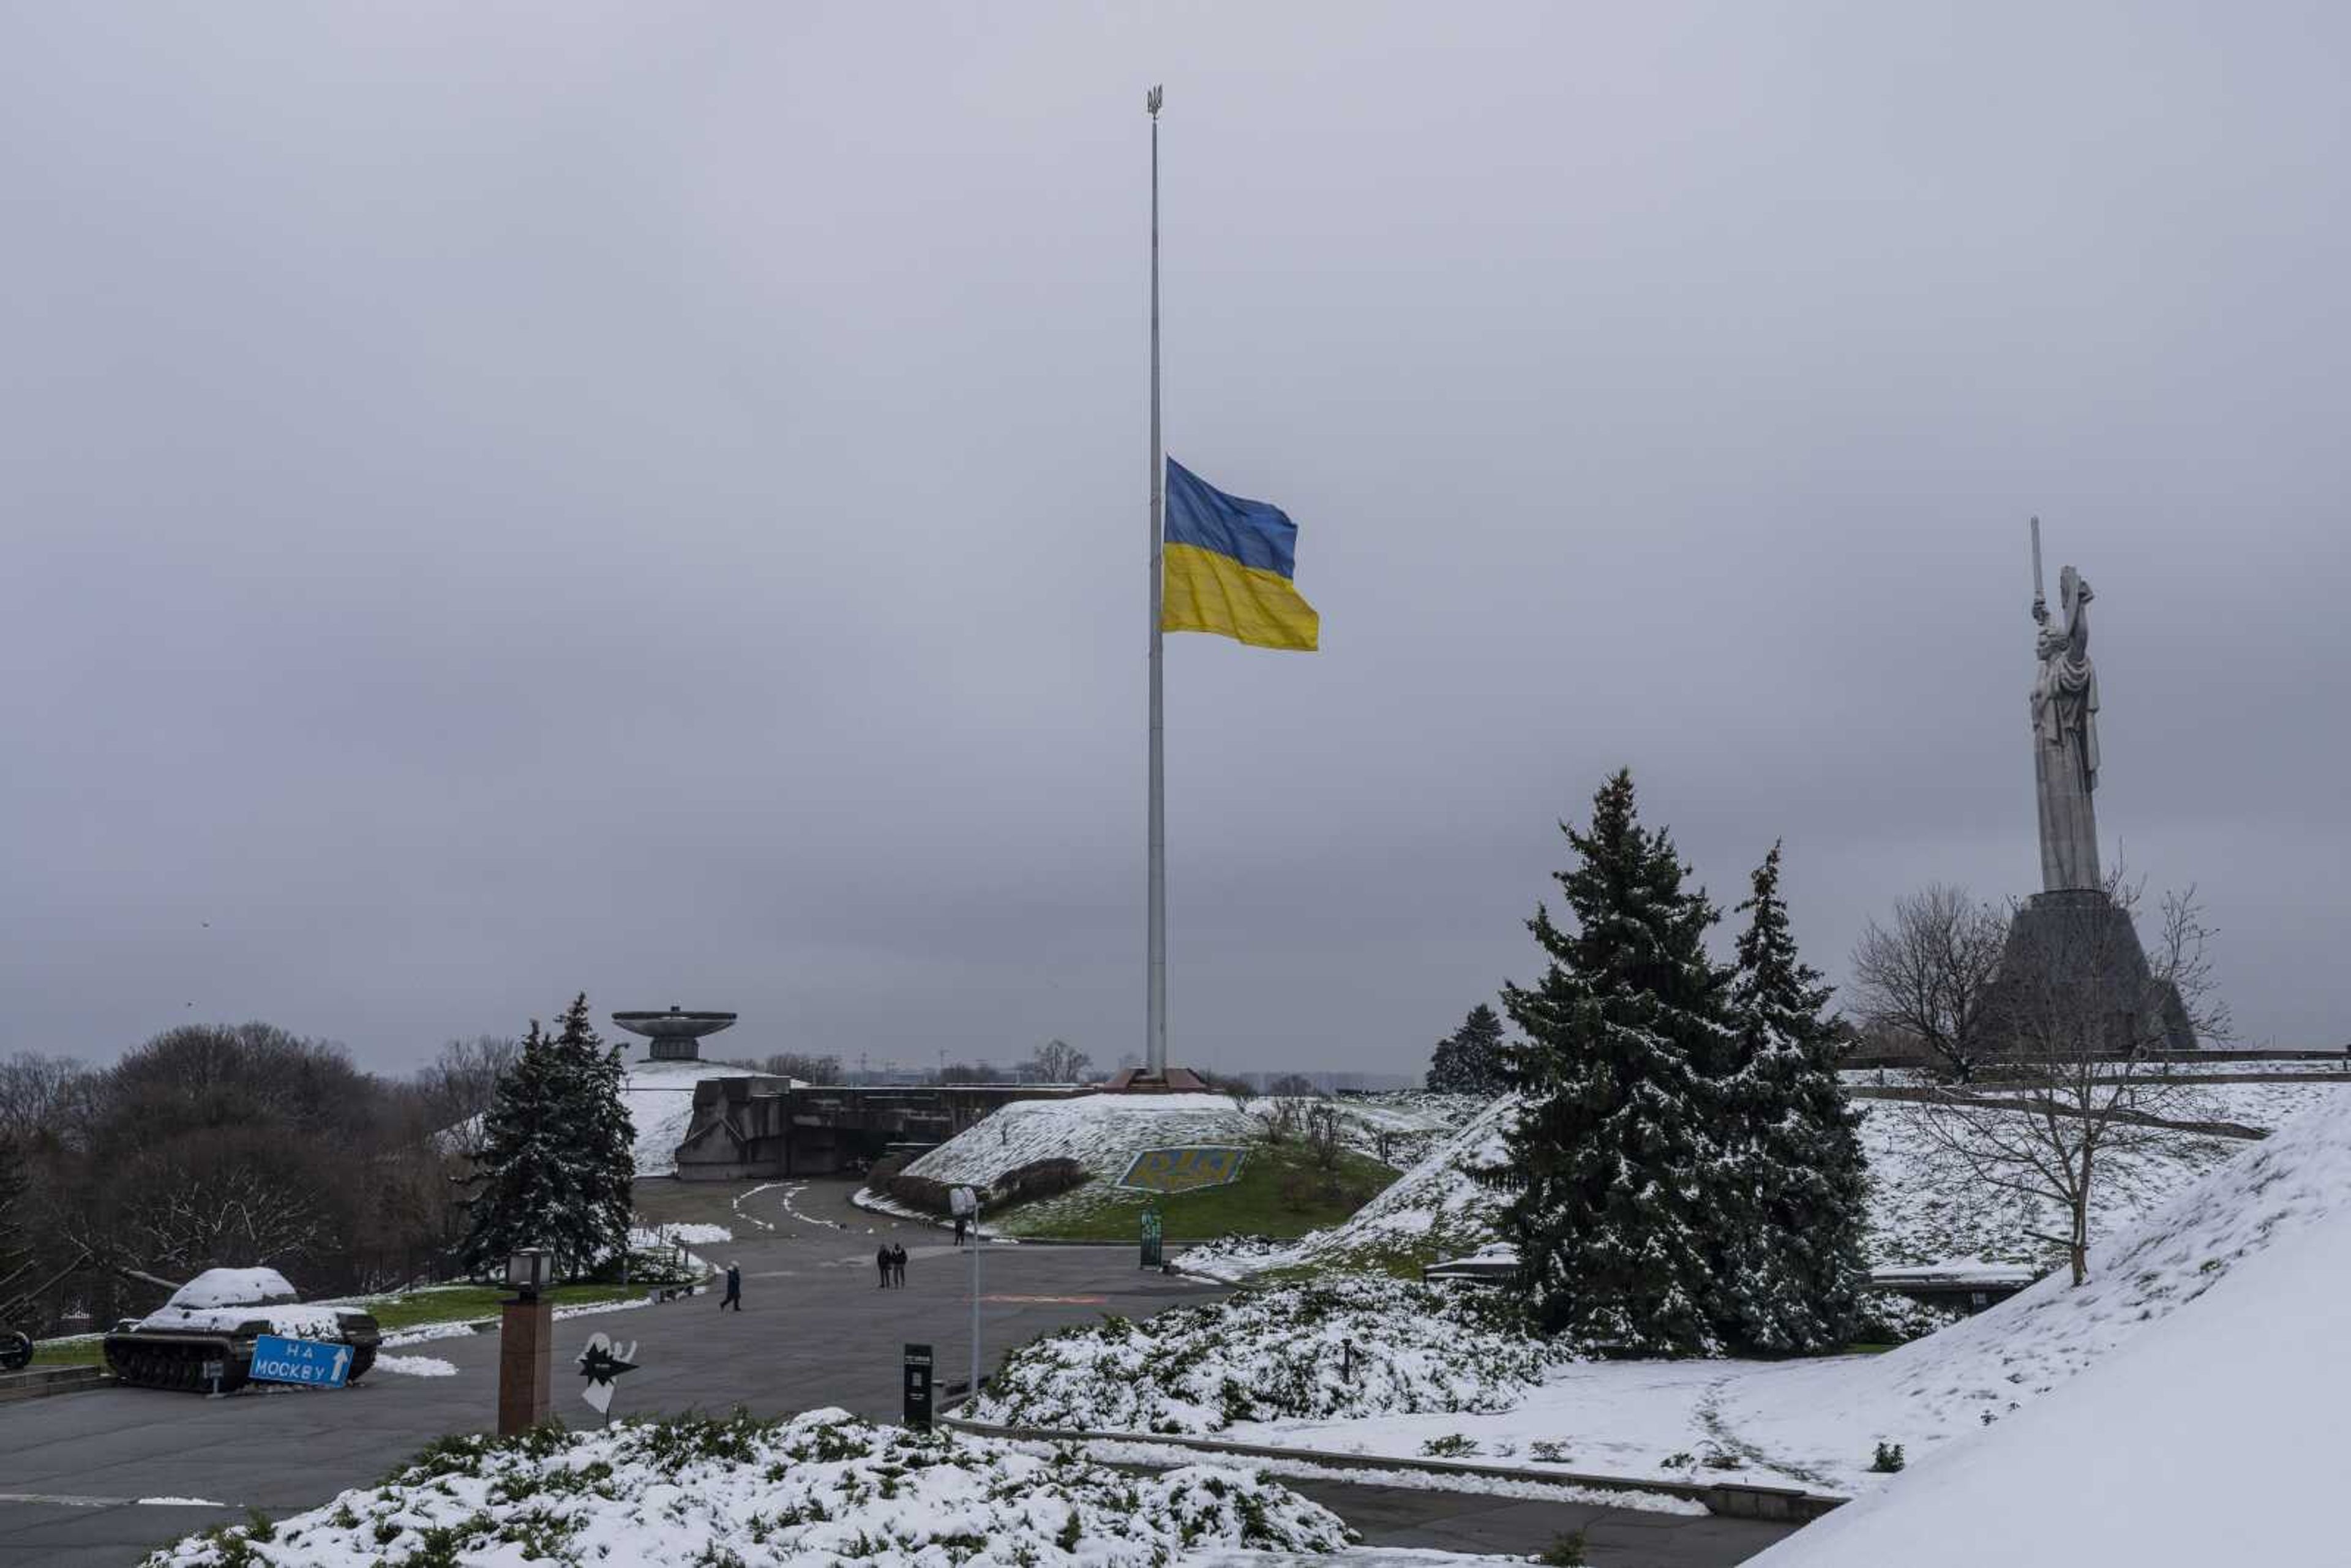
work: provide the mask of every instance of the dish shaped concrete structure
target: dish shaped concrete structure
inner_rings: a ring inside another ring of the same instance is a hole
[[[665,1011],[614,1012],[610,1018],[618,1028],[651,1039],[650,1058],[655,1061],[698,1061],[698,1041],[704,1036],[725,1030],[736,1023],[738,1015],[730,1011],[687,1011],[674,1005]]]

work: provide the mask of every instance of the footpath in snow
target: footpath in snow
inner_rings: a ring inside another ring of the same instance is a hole
[[[1759,1568],[2069,1568],[2111,1563],[2137,1568],[2277,1568],[2351,1561],[2341,1508],[2343,1412],[2351,1406],[2351,1359],[2341,1352],[2345,1282],[2351,1280],[2351,1116],[2321,1112],[2298,1121],[2187,1196],[2136,1237],[2099,1256],[2100,1280],[2064,1301],[2045,1285],[2020,1301],[2013,1352],[1995,1364],[1992,1345],[1965,1340],[1914,1359],[1900,1385],[1914,1400],[1997,1364],[2028,1392],[2016,1409],[1893,1478],[1878,1495],[1834,1514],[1754,1560]],[[2007,1410],[2012,1401],[1996,1390],[1982,1407]]]

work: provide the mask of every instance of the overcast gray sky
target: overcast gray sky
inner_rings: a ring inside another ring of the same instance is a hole
[[[1212,483],[1283,505],[1301,527],[1297,582],[1324,617],[1319,656],[1169,640],[1171,1057],[1202,1066],[1415,1069],[1469,1006],[1540,967],[1523,925],[1603,775],[1622,764],[1726,904],[1777,835],[1801,940],[1834,978],[1864,920],[1931,878],[2003,896],[2034,889],[2026,516],[2096,587],[2104,839],[2158,886],[2199,883],[2219,929],[2219,971],[2247,1036],[2297,1047],[2347,1040],[2346,366],[2347,15],[2327,5],[1522,6],[42,5],[0,9],[0,509],[6,612],[0,618],[0,1047],[102,1058],[177,1022],[261,1017],[405,1070],[452,1036],[513,1030],[583,987],[598,1006],[737,1009],[733,1047],[1008,1060],[1059,1034],[1110,1062],[1142,1042],[1147,85],[1163,79],[1168,445]]]

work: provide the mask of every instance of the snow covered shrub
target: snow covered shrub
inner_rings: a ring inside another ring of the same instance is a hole
[[[1855,1343],[1900,1344],[1922,1338],[1962,1319],[1966,1314],[1960,1307],[1925,1303],[1890,1291],[1864,1291],[1858,1300],[1853,1337]]]
[[[148,1558],[149,1568],[191,1568],[499,1562],[672,1565],[855,1560],[880,1567],[1146,1568],[1215,1548],[1322,1554],[1345,1546],[1348,1531],[1335,1515],[1257,1474],[1198,1466],[1141,1478],[1094,1464],[1067,1448],[1041,1457],[991,1440],[877,1427],[831,1408],[774,1423],[746,1416],[629,1422],[575,1435],[547,1427],[511,1440],[477,1437],[444,1439],[378,1487],[347,1491],[329,1506],[277,1521],[272,1536],[251,1525],[184,1541]]]
[[[971,1412],[983,1422],[1054,1428],[1171,1433],[1212,1433],[1244,1422],[1386,1414],[1493,1411],[1512,1406],[1558,1355],[1529,1333],[1504,1302],[1471,1289],[1435,1289],[1376,1275],[1341,1275],[1176,1307],[1139,1322],[1114,1317],[1047,1336],[1012,1353]]]
[[[1902,1444],[1880,1441],[1876,1445],[1873,1462],[1869,1468],[1874,1473],[1896,1473],[1903,1470],[1906,1462]]]
[[[1479,1451],[1479,1445],[1476,1440],[1459,1433],[1452,1433],[1427,1439],[1422,1444],[1421,1452],[1426,1457],[1447,1458],[1458,1458],[1472,1457]]]

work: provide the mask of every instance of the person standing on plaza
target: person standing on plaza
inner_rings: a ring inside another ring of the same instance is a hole
[[[879,1277],[879,1288],[888,1288],[892,1282],[892,1254],[888,1244],[883,1243],[877,1249],[876,1260]]]
[[[741,1276],[739,1262],[730,1260],[725,1271],[725,1292],[720,1306],[722,1312],[731,1305],[738,1312],[742,1311],[741,1295]]]
[[[893,1247],[891,1253],[891,1268],[896,1285],[904,1288],[907,1254],[902,1243]]]

